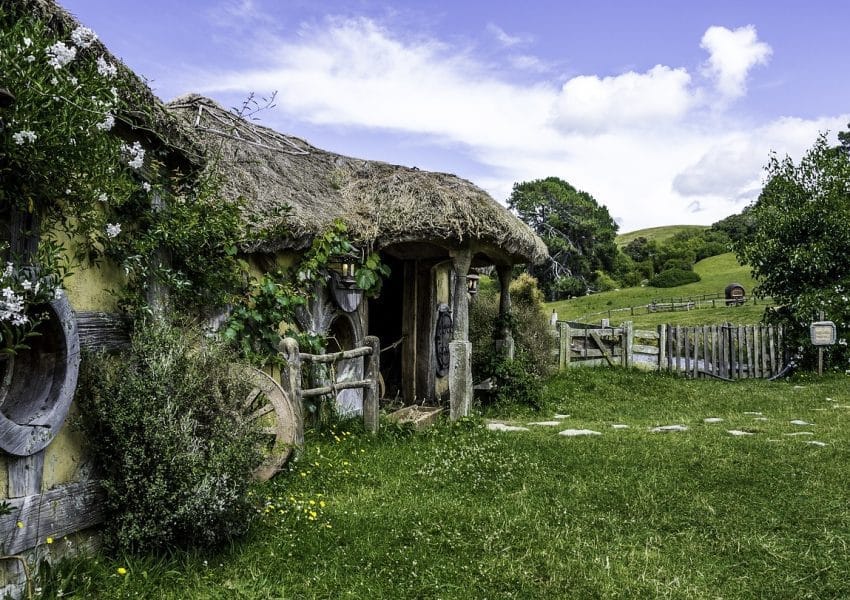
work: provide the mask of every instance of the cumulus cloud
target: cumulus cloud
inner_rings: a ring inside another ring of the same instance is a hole
[[[721,95],[729,99],[739,98],[745,94],[748,74],[753,67],[766,64],[772,53],[771,47],[766,43],[759,41],[755,26],[749,25],[732,30],[721,26],[712,26],[707,29],[701,40],[701,47],[709,53],[709,57],[703,68],[703,72],[714,80]]]
[[[675,122],[685,115],[694,102],[695,94],[689,87],[691,77],[685,69],[658,65],[644,73],[628,72],[620,75],[601,78],[597,76],[578,76],[569,80],[563,85],[557,104],[557,122],[569,130],[598,130],[610,127],[620,127],[626,124],[640,127]]]
[[[266,46],[262,69],[208,75],[195,86],[205,93],[242,95],[247,90],[276,90],[280,122],[300,121],[321,128],[345,129],[365,138],[380,136],[387,142],[414,137],[433,151],[432,167],[469,177],[502,201],[509,195],[514,182],[555,175],[588,192],[606,206],[626,231],[655,225],[694,222],[711,223],[741,209],[741,202],[758,194],[762,169],[771,150],[798,155],[813,142],[819,130],[843,128],[847,115],[821,120],[781,119],[755,127],[740,125],[729,112],[718,118],[687,68],[660,64],[644,72],[633,71],[605,76],[585,74],[552,82],[544,77],[530,83],[511,80],[512,71],[488,60],[478,60],[470,48],[460,48],[436,39],[392,31],[374,20],[337,18],[301,28],[296,34],[272,39]],[[711,27],[701,41],[710,56],[706,68],[725,98],[745,93],[748,71],[769,58],[771,48],[757,39],[755,28],[730,29]],[[528,75],[537,63],[530,54],[524,63]],[[276,117],[270,113],[263,118],[274,127]]]

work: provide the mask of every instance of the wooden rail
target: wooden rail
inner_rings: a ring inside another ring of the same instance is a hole
[[[659,325],[655,331],[633,329],[629,321],[617,327],[599,327],[567,322],[558,322],[553,335],[556,341],[553,355],[560,369],[575,365],[639,366],[645,368],[675,372],[691,377],[711,377],[729,380],[748,378],[769,378],[775,376],[784,366],[784,333],[781,326],[765,325],[734,325],[685,327],[676,325]]]
[[[280,349],[286,363],[281,375],[283,386],[296,402],[301,403],[306,398],[331,394],[348,389],[363,389],[363,415],[364,425],[368,431],[376,432],[378,428],[380,356],[380,342],[376,336],[369,336],[364,339],[366,345],[350,350],[327,354],[317,354],[301,353],[296,340],[288,337],[281,342]],[[307,363],[332,364],[343,360],[365,356],[364,379],[351,381],[334,381],[329,384],[307,389],[302,387],[302,364]]]

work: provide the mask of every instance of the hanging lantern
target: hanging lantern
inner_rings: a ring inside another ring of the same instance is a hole
[[[346,312],[353,312],[358,308],[363,296],[363,290],[357,288],[355,274],[358,267],[358,261],[351,255],[332,257],[328,264],[331,276],[331,289],[333,297],[340,308]]]

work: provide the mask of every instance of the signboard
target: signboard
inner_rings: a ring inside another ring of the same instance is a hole
[[[816,346],[823,346],[834,345],[836,342],[836,329],[835,324],[831,321],[819,321],[811,323],[810,328],[810,333],[811,343]]]
[[[450,357],[449,344],[452,340],[453,332],[453,325],[450,310],[447,305],[441,304],[438,308],[435,336],[436,374],[439,377],[443,377],[449,372],[449,363]]]

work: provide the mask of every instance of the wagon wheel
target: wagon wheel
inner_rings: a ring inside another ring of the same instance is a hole
[[[297,423],[297,414],[289,397],[281,387],[266,373],[253,367],[238,366],[243,370],[250,380],[252,388],[243,403],[242,408],[247,420],[255,425],[261,436],[261,451],[265,460],[251,473],[257,481],[266,481],[279,472],[291,454],[296,443]]]

